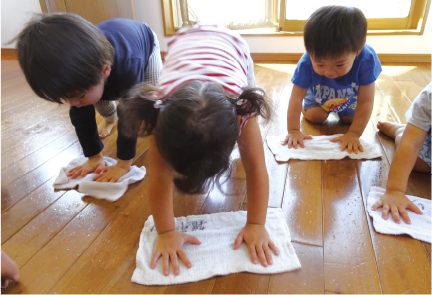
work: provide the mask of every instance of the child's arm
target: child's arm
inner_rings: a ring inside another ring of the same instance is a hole
[[[396,150],[390,169],[385,194],[381,196],[380,200],[372,206],[372,210],[375,210],[380,207],[383,207],[382,213],[383,219],[387,219],[388,212],[391,211],[393,218],[396,223],[400,223],[399,212],[407,224],[411,223],[408,215],[405,209],[407,208],[421,215],[422,213],[419,208],[412,203],[405,195],[405,192],[409,176],[413,168],[418,156],[418,154],[424,142],[427,132],[415,126],[408,123],[403,134],[399,145]]]
[[[303,139],[312,139],[312,137],[304,134],[300,130],[300,116],[302,109],[302,102],[306,94],[307,90],[306,88],[302,88],[294,84],[289,102],[287,117],[287,126],[288,134],[282,145],[288,144],[288,148],[292,147],[297,148],[297,144],[301,144],[300,145],[303,149],[304,147]]]
[[[348,153],[354,152],[356,155],[359,149],[363,153],[363,148],[360,143],[359,139],[363,132],[366,127],[371,115],[373,107],[374,99],[375,83],[372,83],[368,85],[363,85],[359,86],[357,101],[357,106],[354,113],[353,121],[350,127],[348,132],[342,136],[335,138],[331,140],[333,142],[340,141],[342,142],[341,151],[347,149]]]
[[[238,144],[243,165],[246,174],[247,192],[248,203],[247,222],[235,240],[234,249],[238,249],[241,245],[242,241],[246,242],[253,263],[258,264],[257,255],[263,266],[267,266],[268,264],[272,264],[272,257],[270,249],[278,256],[278,250],[270,238],[265,225],[269,194],[269,184],[264,155],[263,144],[259,127],[255,117],[250,119],[242,130],[238,140]]]
[[[173,201],[172,197],[173,191],[172,182],[173,174],[172,169],[161,156],[156,145],[155,138],[152,134],[149,138],[149,144],[148,153],[149,163],[147,173],[149,184],[148,192],[149,196],[149,203],[158,235],[158,239],[155,252],[152,258],[150,268],[155,269],[157,260],[162,256],[163,262],[163,271],[164,275],[169,275],[169,263],[170,259],[173,266],[174,275],[180,274],[177,254],[189,269],[192,265],[182,248],[184,243],[201,244],[197,238],[176,230],[173,211]]]

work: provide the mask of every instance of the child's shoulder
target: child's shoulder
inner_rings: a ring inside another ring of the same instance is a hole
[[[364,44],[364,46],[359,55],[358,58],[362,60],[369,60],[378,59],[378,58],[377,54],[373,48],[373,47],[368,44]]]

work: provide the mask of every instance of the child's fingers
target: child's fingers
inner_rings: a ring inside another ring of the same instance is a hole
[[[232,249],[236,250],[240,247],[243,241],[243,237],[242,233],[239,233],[239,234],[236,239],[234,244],[234,248]]]
[[[288,148],[292,148],[293,141],[292,138],[289,138],[288,143]]]
[[[371,209],[374,211],[378,208],[382,206],[383,206],[383,205],[382,201],[379,201],[377,202],[373,205]]]
[[[410,202],[407,207],[409,209],[414,212],[418,214],[423,214],[423,212],[415,205],[413,204],[415,203]]]
[[[180,271],[179,269],[179,265],[178,261],[177,254],[176,252],[173,252],[169,254],[169,258],[170,257],[173,268],[174,275],[179,275]]]
[[[104,165],[99,165],[94,171],[95,174],[100,174],[102,172],[106,172],[108,167],[104,167]]]
[[[389,209],[389,205],[388,204],[384,204],[383,207],[382,212],[382,216],[384,220],[387,220],[388,216]]]
[[[400,223],[400,220],[398,208],[396,206],[392,206],[391,209],[391,213],[395,222],[398,224]]]
[[[165,252],[165,253],[162,254],[163,264],[163,274],[166,276],[170,275],[169,274],[169,254]]]
[[[304,139],[312,139],[312,136],[308,135],[306,135],[305,134]]]
[[[261,263],[264,267],[268,266],[268,265],[265,253],[264,252],[262,245],[257,245],[255,250],[256,250],[258,256]]]
[[[295,138],[294,137],[292,145],[294,148],[295,149],[297,149],[297,139]]]
[[[279,251],[275,244],[274,245],[273,241],[270,240],[268,244],[271,250],[273,251],[275,255],[278,255],[279,253]]]
[[[299,139],[299,141],[298,142],[301,147],[304,148],[304,145],[303,140]]]
[[[181,249],[177,251],[178,254],[180,258],[186,266],[186,267],[191,268],[192,265],[186,254],[183,249]]]
[[[359,143],[358,145],[360,152],[363,152],[363,148],[361,144]]]
[[[82,166],[78,166],[68,171],[68,177],[70,173],[71,174],[72,174],[77,170],[82,168]]]
[[[185,239],[185,242],[197,245],[200,245],[201,243],[196,237],[189,235],[187,235]]]
[[[353,144],[352,143],[348,143],[348,146],[347,150],[350,155],[353,150]]]
[[[356,155],[358,152],[358,146],[359,145],[355,144],[353,146],[353,151]]]
[[[257,264],[258,263],[255,247],[252,243],[252,245],[248,245],[248,249],[251,259],[254,264]]]
[[[266,259],[266,260],[269,265],[273,264],[271,251],[268,246],[264,244],[263,247],[264,252]]]
[[[400,214],[402,217],[402,218],[406,224],[411,224],[411,221],[409,217],[408,213],[405,209],[401,208],[400,213]]]
[[[161,254],[161,252],[159,251],[157,252],[155,252],[151,260],[150,268],[151,267],[153,270],[156,266],[157,260],[160,258]]]

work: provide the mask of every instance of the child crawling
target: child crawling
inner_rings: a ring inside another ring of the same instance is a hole
[[[198,24],[178,31],[168,43],[168,49],[158,88],[154,87],[137,88],[124,98],[118,109],[125,119],[125,132],[149,136],[149,165],[147,171],[149,179],[149,202],[158,234],[156,249],[151,261],[151,268],[155,268],[158,259],[163,258],[163,275],[169,275],[169,261],[171,261],[175,275],[180,274],[178,256],[188,268],[193,266],[182,248],[184,243],[200,244],[197,238],[176,230],[173,209],[173,185],[182,192],[192,194],[203,193],[209,189],[215,180],[230,168],[230,155],[237,141],[246,176],[248,205],[247,222],[235,240],[234,249],[238,249],[244,241],[247,245],[253,263],[260,261],[264,267],[272,263],[272,252],[277,255],[278,251],[265,228],[266,215],[269,195],[269,182],[265,164],[262,139],[256,116],[260,115],[269,120],[272,111],[263,91],[255,86],[252,61],[247,44],[241,37],[225,28],[214,25]]]

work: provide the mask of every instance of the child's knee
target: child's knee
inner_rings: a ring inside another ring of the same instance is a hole
[[[353,117],[347,116],[343,116],[341,117],[340,118],[340,119],[343,123],[348,124],[352,124],[353,120]]]
[[[306,110],[302,109],[303,116],[309,121],[313,123],[317,123],[319,124],[324,122],[327,118],[329,114],[329,113],[324,110],[320,107],[314,107]]]

